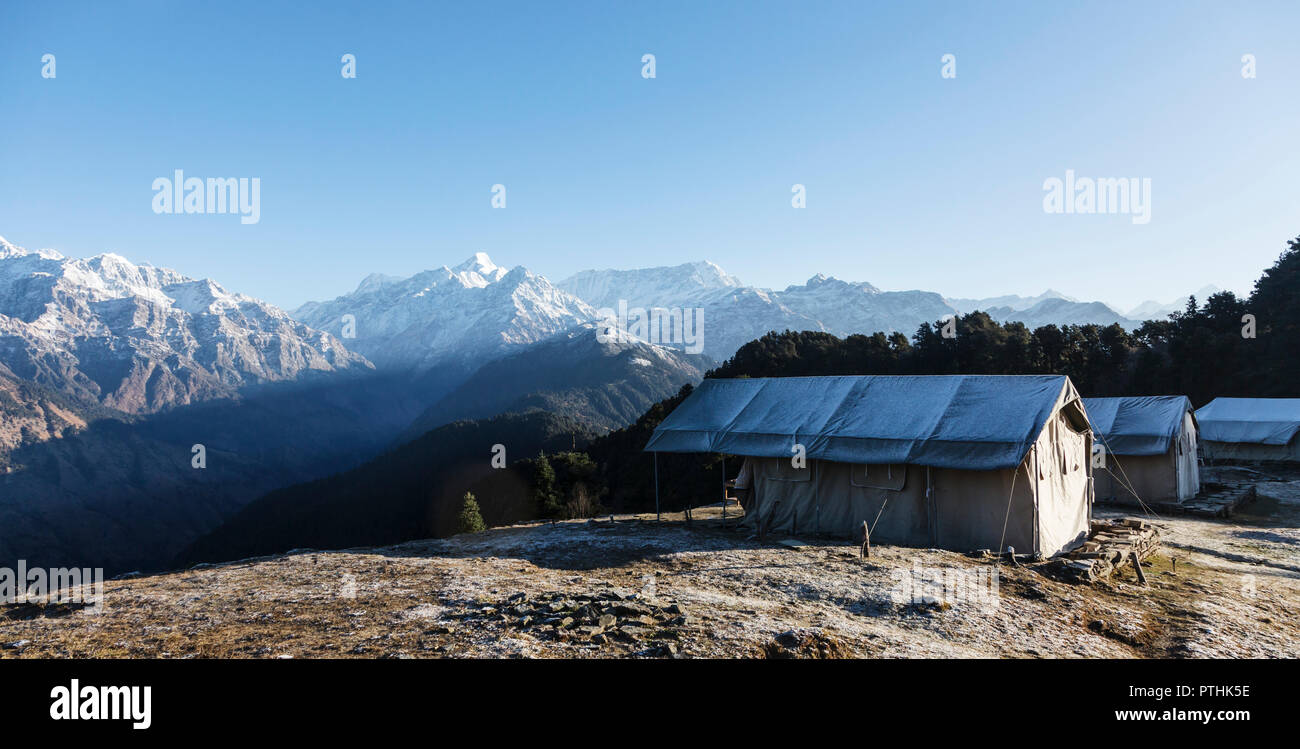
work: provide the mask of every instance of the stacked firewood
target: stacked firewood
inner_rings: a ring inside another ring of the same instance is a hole
[[[1146,581],[1139,563],[1159,547],[1159,535],[1157,529],[1145,520],[1127,518],[1113,521],[1097,520],[1092,521],[1090,535],[1083,545],[1058,559],[1057,569],[1065,579],[1077,582],[1091,582],[1106,579],[1126,565],[1134,565],[1140,580]]]

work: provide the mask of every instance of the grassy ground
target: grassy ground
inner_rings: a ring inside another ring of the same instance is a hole
[[[1258,503],[1232,519],[1159,518],[1164,545],[1147,566],[1148,586],[1137,585],[1130,570],[1107,584],[1081,586],[1052,580],[1031,567],[1007,566],[947,551],[882,546],[866,562],[844,541],[803,538],[807,545],[795,549],[716,522],[717,508],[698,510],[690,527],[676,514],[657,524],[653,516],[517,526],[443,540],[410,543],[382,549],[307,552],[106,583],[103,611],[8,607],[0,616],[0,657],[539,657],[1113,657],[1294,657],[1300,650],[1300,481],[1262,483]],[[616,600],[652,608],[648,626],[621,620],[595,637],[580,616],[569,626],[556,626],[589,603],[608,612]],[[559,604],[559,614],[524,617],[513,608],[523,603],[528,611]],[[919,586],[937,575],[946,575],[949,588]],[[987,584],[996,569],[998,587],[990,596]]]

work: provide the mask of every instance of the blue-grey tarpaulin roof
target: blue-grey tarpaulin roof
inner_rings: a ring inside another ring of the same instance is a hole
[[[1136,456],[1162,455],[1169,452],[1183,425],[1185,414],[1193,409],[1187,396],[1142,396],[1131,397],[1083,398],[1084,405],[1094,432],[1104,439],[1098,441],[1112,454]]]
[[[1220,397],[1195,412],[1203,440],[1236,443],[1255,443],[1271,445],[1287,445],[1300,429],[1300,398],[1226,398]]]
[[[945,468],[992,470],[1019,466],[1064,393],[1078,397],[1066,376],[954,376],[848,376],[730,379],[707,379],[658,426],[645,449],[656,452],[713,452],[760,457],[791,457],[794,443],[803,444],[808,458],[871,464],[908,463]]]

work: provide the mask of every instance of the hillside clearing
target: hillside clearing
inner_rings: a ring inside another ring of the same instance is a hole
[[[804,536],[802,546],[785,546],[778,537],[759,542],[747,530],[720,527],[716,507],[698,510],[690,527],[676,514],[657,524],[652,516],[517,525],[474,534],[373,549],[326,552],[306,551],[107,583],[104,610],[47,611],[15,603],[0,610],[0,657],[518,657],[551,658],[657,657],[1295,657],[1300,650],[1300,481],[1261,482],[1259,500],[1228,521],[1175,516],[1156,520],[1164,543],[1145,569],[1151,585],[1142,587],[1128,570],[1108,583],[1088,586],[1059,582],[1025,566],[999,565],[996,593],[973,596],[996,564],[955,552],[882,546],[863,562],[855,545]],[[902,584],[937,570],[964,583],[933,600],[908,598]],[[1098,518],[1124,515],[1101,508]]]

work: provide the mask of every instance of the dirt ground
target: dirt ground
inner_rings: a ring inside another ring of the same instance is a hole
[[[1131,570],[1102,585],[1057,582],[1036,569],[940,550],[876,546],[869,561],[843,540],[755,538],[748,529],[721,526],[716,507],[697,510],[689,527],[678,514],[659,524],[650,516],[523,525],[385,548],[325,552],[305,551],[184,571],[107,582],[102,609],[15,604],[0,607],[0,657],[364,657],[606,658],[611,657],[1062,657],[1073,658],[1296,657],[1300,645],[1300,478],[1259,483],[1259,499],[1229,519],[1156,517],[1163,545],[1145,566],[1149,586],[1138,585]],[[1096,509],[1096,517],[1142,517],[1141,512]]]

